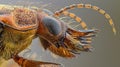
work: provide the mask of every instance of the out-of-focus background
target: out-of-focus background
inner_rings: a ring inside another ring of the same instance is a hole
[[[25,6],[35,6],[45,8],[50,10],[53,11],[53,12],[71,4],[82,3],[90,3],[90,4],[98,6],[105,10],[113,19],[114,22],[117,30],[117,34],[115,35],[113,34],[112,29],[109,24],[107,20],[106,20],[104,16],[93,10],[89,9],[75,9],[70,12],[73,12],[80,17],[87,23],[88,27],[92,29],[92,28],[96,28],[100,30],[100,31],[97,35],[97,36],[94,40],[92,44],[93,47],[95,48],[93,52],[83,53],[82,53],[78,56],[75,58],[71,59],[67,59],[59,57],[53,57],[53,55],[48,51],[44,51],[41,45],[40,44],[39,39],[34,39],[30,47],[28,47],[32,49],[31,50],[27,55],[27,52],[24,56],[31,59],[45,61],[61,63],[64,67],[120,67],[120,12],[120,0],[0,0],[0,4],[20,5]],[[14,62],[10,62],[13,60],[10,60],[7,66],[8,67],[17,67],[15,63],[14,65]],[[26,51],[29,50],[28,48]]]

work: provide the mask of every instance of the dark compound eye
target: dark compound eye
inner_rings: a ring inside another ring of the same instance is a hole
[[[51,34],[56,35],[58,35],[62,30],[61,29],[61,25],[60,27],[59,21],[51,17],[45,17],[42,21]]]
[[[0,34],[3,30],[3,25],[1,21],[0,24]]]

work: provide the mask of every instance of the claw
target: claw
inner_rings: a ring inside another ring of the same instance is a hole
[[[95,37],[97,35],[93,34],[89,34],[82,37],[83,38],[88,38]]]
[[[97,33],[99,31],[96,29],[92,29],[94,30],[79,30],[80,32],[89,33]]]
[[[91,38],[80,37],[79,40],[87,41],[91,41],[93,39]]]
[[[91,41],[79,41],[83,44],[91,44]]]
[[[90,46],[92,45],[78,45],[80,46],[76,46],[82,51],[86,52],[90,52],[94,49]]]

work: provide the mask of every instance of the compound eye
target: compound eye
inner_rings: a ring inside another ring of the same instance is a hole
[[[43,23],[50,33],[54,35],[58,35],[62,30],[61,31],[61,26],[59,21],[51,17],[45,17],[42,21]]]

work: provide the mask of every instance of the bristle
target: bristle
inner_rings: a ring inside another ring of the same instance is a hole
[[[81,25],[83,29],[87,30],[87,26],[85,22],[81,20],[82,19],[73,13],[67,12],[69,11],[64,11],[62,14],[66,16],[68,16],[72,18],[79,23],[81,24],[79,25]],[[75,25],[74,29],[76,27]],[[59,15],[60,17],[60,14]],[[78,25],[77,24],[77,26],[78,26]]]

